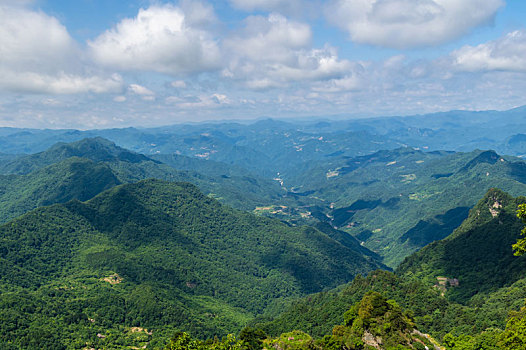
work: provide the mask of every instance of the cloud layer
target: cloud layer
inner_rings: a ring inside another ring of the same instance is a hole
[[[140,9],[137,17],[124,19],[114,27],[88,43],[95,61],[102,65],[117,69],[130,70],[152,71],[175,75],[213,70],[219,66],[221,59],[219,47],[211,34],[201,27],[207,18],[214,17],[211,7],[202,7],[200,11],[191,11],[196,9],[191,7],[189,13],[185,13],[181,8],[169,5],[164,6],[153,6],[147,9]]]
[[[458,69],[469,71],[489,71],[494,70],[511,71],[526,72],[526,32],[522,30],[520,31],[514,31],[507,34],[502,38],[475,46],[465,46],[451,54]]]
[[[11,91],[41,93],[63,94],[93,92],[99,93],[118,90],[122,83],[120,76],[116,74],[110,75],[99,75],[86,71],[86,67],[79,63],[82,59],[82,54],[76,43],[71,37],[66,29],[56,18],[41,12],[31,11],[21,7],[11,7],[0,4],[0,76],[0,89]]]
[[[319,49],[311,47],[312,35],[310,26],[299,22],[291,21],[281,15],[271,14],[266,17],[260,16],[251,16],[245,20],[245,27],[225,42],[226,49],[231,55],[229,66],[222,71],[224,76],[244,81],[247,86],[254,89],[264,89],[287,86],[292,82],[326,80],[342,77],[351,72],[352,65],[349,61],[339,59],[335,49],[328,46]]]
[[[420,57],[418,48],[450,43],[478,27],[490,24],[504,0],[328,0],[324,12],[312,17],[297,14],[319,1],[291,0],[227,0],[237,17],[234,22],[222,21],[211,5],[200,1],[182,0],[177,5],[159,4],[143,8],[87,41],[76,41],[65,26],[55,17],[35,9],[32,2],[0,1],[0,123],[7,124],[12,113],[28,124],[32,117],[37,125],[102,127],[130,125],[159,125],[180,121],[222,118],[252,118],[262,116],[292,116],[342,114],[376,115],[421,113],[452,109],[508,108],[526,102],[526,30],[515,29],[497,39]],[[341,37],[322,36],[316,31],[328,29],[330,33],[341,33]],[[360,50],[370,54],[360,58]]]
[[[476,27],[490,23],[493,19],[498,9],[504,5],[503,0],[488,0],[484,1],[474,0],[334,0],[327,7],[325,12],[328,19],[339,27],[348,32],[351,40],[355,42],[399,49],[431,46],[441,44],[458,38],[466,34]]]

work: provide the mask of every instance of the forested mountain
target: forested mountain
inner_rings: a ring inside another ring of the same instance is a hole
[[[77,155],[110,165],[121,183],[150,177],[188,181],[198,185],[204,192],[240,209],[251,210],[297,224],[328,220],[339,229],[347,231],[385,258],[387,264],[394,267],[406,256],[432,241],[446,237],[467,216],[467,212],[490,187],[497,187],[516,195],[523,194],[525,174],[521,160],[500,155],[505,154],[522,155],[521,133],[526,133],[524,108],[502,112],[467,112],[455,111],[433,115],[352,120],[296,121],[261,120],[253,123],[203,123],[144,129],[133,128],[83,131],[69,130],[22,130],[5,128],[0,131],[0,144],[4,152],[35,152],[49,146],[52,141],[70,141],[90,137],[103,136],[134,152],[119,148],[110,151],[111,143],[97,139],[102,145],[95,147],[79,143],[56,145],[44,154],[4,158],[0,165],[3,173],[22,174],[69,156]],[[504,152],[471,151],[476,147]],[[166,164],[175,167],[178,171],[166,171]],[[457,150],[469,151],[465,153],[448,153]]]
[[[470,212],[469,216],[457,230],[452,234],[443,240],[432,243],[404,260],[397,270],[399,274],[413,276],[423,280],[430,284],[440,284],[437,278],[444,277],[450,281],[454,279],[458,279],[458,286],[447,286],[447,297],[451,300],[466,303],[473,297],[480,298],[482,294],[487,294],[509,285],[526,276],[526,256],[513,256],[512,245],[519,239],[523,223],[518,219],[516,214],[518,205],[526,202],[526,197],[513,198],[508,194],[497,189],[491,189]],[[447,285],[444,282],[444,292]]]
[[[0,175],[0,222],[2,223],[21,215],[37,207],[47,205],[66,202],[72,199],[87,200],[101,192],[121,183],[112,170],[107,164],[94,162],[85,158],[72,157],[34,171],[26,175]]]
[[[311,197],[324,199],[326,206],[311,210],[318,218],[354,235],[368,247],[384,257],[387,264],[394,267],[406,256],[429,243],[446,237],[467,217],[469,209],[492,187],[498,187],[515,195],[526,193],[526,162],[519,158],[499,155],[493,151],[475,151],[467,153],[435,152],[425,152],[411,148],[400,148],[389,151],[380,151],[367,156],[353,157],[335,157],[329,161],[312,163],[294,179],[284,182],[298,184],[293,191]]]
[[[284,298],[296,297],[335,286],[350,280],[356,275],[383,266],[371,256],[366,256],[312,227],[292,228],[276,220],[258,217],[223,206],[215,200],[205,196],[192,184],[147,180],[113,187],[87,202],[74,201],[37,209],[0,227],[0,310],[2,347],[39,348],[77,348],[87,343],[96,347],[133,340],[133,326],[155,331],[153,335],[141,334],[143,341],[161,342],[175,329],[183,329],[209,336],[239,329],[255,315]]]
[[[126,150],[105,139],[93,138],[70,143],[60,143],[43,152],[12,158],[0,163],[0,189],[0,222],[4,222],[38,206],[65,202],[72,199],[86,200],[117,184],[133,182],[149,178],[155,178],[172,181],[188,181],[197,185],[207,194],[240,209],[252,210],[259,206],[278,204],[286,204],[293,207],[301,205],[301,201],[293,197],[286,198],[286,193],[277,182],[255,176],[241,169],[227,170],[226,166],[220,163],[210,165],[205,175],[183,166],[178,169],[140,154]]]
[[[0,282],[0,345],[1,349],[163,348],[169,340],[176,350],[181,342],[205,347],[247,348],[232,338],[203,342],[195,340],[235,333],[250,324],[239,336],[261,338],[257,344],[284,349],[399,348],[418,349],[435,346],[422,332],[429,334],[450,349],[511,349],[517,328],[526,323],[524,311],[526,258],[513,256],[511,248],[523,225],[514,214],[526,191],[526,161],[503,153],[522,155],[526,131],[523,108],[505,112],[453,112],[427,116],[346,121],[283,122],[269,119],[253,123],[227,123],[183,125],[150,129],[74,130],[0,130],[0,196]],[[510,118],[495,126],[494,119],[505,115]],[[398,268],[395,273],[375,269],[389,269],[383,264]],[[177,331],[190,332],[194,338]]]
[[[516,283],[510,288],[504,288],[472,306],[466,306],[449,302],[435,290],[416,279],[399,278],[391,273],[376,270],[366,278],[359,276],[350,285],[333,292],[317,294],[296,302],[277,319],[245,328],[237,340],[231,335],[221,341],[217,340],[200,341],[192,339],[187,333],[175,333],[166,349],[171,350],[194,349],[259,349],[263,348],[332,350],[337,349],[362,350],[369,349],[502,350],[523,349],[526,344],[526,333],[523,328],[526,323],[526,308],[523,301],[525,280]],[[423,328],[436,336],[434,337],[422,332]],[[307,333],[303,329],[309,329],[311,334]],[[399,301],[406,305],[401,307]]]
[[[0,165],[0,173],[5,174],[26,174],[52,164],[74,157],[79,157],[89,159],[95,162],[104,162],[113,163],[122,161],[132,164],[138,164],[143,162],[152,161],[152,160],[143,155],[118,147],[112,142],[97,136],[96,138],[87,138],[76,142],[68,143],[56,143],[48,149],[38,153],[17,157],[11,161],[5,162]]]
[[[417,329],[432,335],[449,349],[522,349],[526,343],[526,335],[522,328],[526,321],[524,302],[526,297],[525,256],[513,256],[512,245],[520,236],[521,229],[524,225],[516,216],[517,205],[526,201],[524,197],[514,198],[499,189],[491,189],[470,212],[469,216],[455,232],[443,240],[432,243],[404,260],[395,274],[383,271],[372,272],[366,278],[359,276],[351,283],[329,292],[320,293],[297,301],[280,314],[261,317],[253,323],[273,337],[296,328],[318,338],[330,333],[332,325],[341,323],[341,315],[372,290],[394,300],[411,313]]]
[[[345,349],[350,350],[373,349],[431,349],[440,350],[440,347],[434,339],[429,336],[418,331],[410,314],[406,312],[392,299],[388,299],[376,291],[368,291],[361,300],[353,305],[339,318],[343,319],[342,324],[333,325],[331,334],[326,334],[321,338],[312,336],[300,330],[293,330],[274,337],[268,337],[263,330],[247,327],[240,333],[240,337],[238,341],[231,335],[223,340],[203,341],[193,339],[186,333],[176,333],[172,338],[165,349],[170,350],[195,349],[267,349],[271,348],[282,349]]]
[[[11,176],[0,177],[0,183],[5,181],[6,204],[30,209],[39,205],[65,201],[77,197],[67,195],[82,192],[81,189],[60,190],[66,195],[49,194],[47,182],[58,188],[65,177],[70,185],[83,187],[86,179],[76,178],[81,173],[68,170],[68,164],[58,165],[62,161],[78,157],[109,169],[116,183],[125,183],[153,177],[166,180],[189,181],[197,185],[206,193],[239,209],[250,210],[294,223],[328,222],[335,227],[350,233],[386,259],[387,264],[394,267],[407,255],[430,242],[447,237],[467,216],[467,212],[490,187],[499,187],[515,195],[524,193],[526,186],[526,163],[518,158],[499,155],[492,151],[474,151],[469,153],[427,152],[406,147],[355,157],[335,156],[302,164],[295,176],[282,174],[276,179],[262,177],[240,167],[218,162],[179,155],[154,155],[154,159],[122,148],[103,138],[92,138],[66,144],[56,144],[47,151],[6,160],[0,164],[0,171]],[[6,208],[4,218],[12,218],[22,213],[21,209]],[[103,175],[99,184],[89,186],[92,196],[97,193],[97,188],[106,189]],[[42,169],[53,164],[44,177]],[[29,205],[25,203],[28,196],[34,198]],[[80,200],[92,198],[85,195]],[[51,178],[56,171],[57,179]],[[23,188],[24,194],[17,193]],[[18,198],[14,202],[8,198]]]
[[[43,151],[59,141],[70,142],[100,136],[115,142],[120,146],[146,155],[163,154],[179,154],[197,158],[212,160],[239,166],[268,177],[294,168],[302,163],[323,158],[328,155],[337,153],[354,155],[371,153],[377,150],[399,147],[401,143],[384,136],[378,136],[364,131],[332,132],[325,133],[321,130],[292,123],[282,122],[268,119],[249,124],[232,123],[181,125],[150,129],[137,129],[133,128],[83,131],[69,130],[21,130],[4,128],[0,134],[0,147],[7,153],[34,153]]]
[[[457,336],[476,337],[488,330],[504,330],[511,311],[517,312],[525,305],[526,291],[526,279],[521,279],[508,287],[504,287],[492,293],[480,296],[467,305],[459,304],[449,300],[436,288],[418,279],[398,275],[385,271],[374,271],[366,277],[358,276],[349,284],[328,292],[320,293],[298,300],[277,316],[261,317],[254,322],[255,326],[264,330],[271,336],[276,336],[294,329],[301,330],[317,338],[330,333],[333,326],[342,322],[342,314],[369,292],[375,291],[390,299],[394,300],[412,315],[417,329],[425,333],[429,333],[442,343],[447,334]],[[476,347],[467,347],[464,349],[480,349]],[[495,349],[494,346],[482,349]]]
[[[47,151],[6,160],[0,166],[5,176],[0,176],[0,204],[4,209],[0,218],[4,222],[40,205],[64,202],[74,198],[85,200],[116,184],[133,182],[148,178],[155,178],[172,181],[189,181],[199,186],[203,192],[237,208],[252,211],[293,223],[306,223],[325,222],[352,235],[383,257],[388,265],[395,267],[404,257],[431,242],[446,237],[467,217],[468,211],[490,187],[500,187],[514,195],[526,193],[526,163],[518,158],[499,155],[492,151],[475,151],[468,153],[438,152],[425,152],[405,147],[358,157],[334,156],[327,159],[305,163],[294,178],[283,174],[277,180],[254,175],[249,170],[219,162],[178,155],[157,155],[152,158],[124,149],[105,139],[93,138],[66,144],[56,144]]]

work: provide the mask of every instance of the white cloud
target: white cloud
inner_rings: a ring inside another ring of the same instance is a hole
[[[210,8],[203,5],[201,12],[196,10],[195,6],[187,2],[188,13],[184,12],[182,8],[169,5],[161,6],[153,6],[147,9],[141,9],[136,17],[124,19],[112,29],[107,31],[92,41],[88,42],[93,58],[101,64],[118,69],[129,70],[154,71],[173,75],[206,71],[218,68],[221,58],[218,46],[213,37],[204,27],[209,24],[206,19],[213,14]],[[210,15],[202,15],[202,11],[207,11]]]
[[[328,19],[339,27],[348,32],[352,41],[392,48],[400,49],[438,45],[458,38],[468,33],[474,28],[491,23],[498,9],[504,5],[504,0],[350,0],[333,0],[326,8],[325,14]]]
[[[128,90],[132,93],[141,96],[142,99],[146,101],[154,101],[155,99],[155,93],[147,88],[143,86],[136,84],[130,84]]]
[[[413,59],[419,52],[393,56],[382,61],[354,62],[341,58],[336,48],[329,45],[313,47],[313,30],[306,21],[280,15],[298,4],[312,4],[318,0],[265,1],[229,0],[238,9],[249,11],[270,11],[269,15],[249,16],[224,38],[222,30],[232,23],[218,24],[211,6],[192,0],[180,0],[177,6],[160,5],[139,11],[137,17],[124,20],[89,43],[86,50],[74,40],[56,17],[28,9],[27,3],[0,0],[0,90],[18,94],[0,94],[0,120],[3,124],[45,127],[99,127],[170,124],[179,121],[225,118],[251,118],[263,115],[288,116],[342,114],[376,115],[421,113],[463,108],[472,109],[494,108],[499,109],[526,103],[526,30],[509,33],[499,39],[478,45],[466,46],[436,59]],[[502,0],[477,1],[471,0],[361,0],[331,1],[332,9],[340,12],[325,14],[336,19],[355,41],[398,48],[431,45],[457,37],[475,27],[489,22]],[[110,68],[116,71],[139,70],[147,73],[122,75],[136,81],[124,81],[120,75],[111,75],[103,70]],[[25,95],[17,92],[53,94],[41,96]],[[183,74],[213,71],[194,77]],[[91,93],[112,93],[102,98]]]
[[[75,44],[64,26],[55,18],[39,12],[35,12],[16,7],[0,6],[0,67],[7,67],[14,70],[54,71],[59,66],[68,66],[71,59],[76,53]]]
[[[354,74],[352,75],[344,76],[343,78],[333,79],[326,82],[321,82],[313,85],[312,90],[320,92],[329,92],[336,93],[334,92],[352,91],[359,90],[364,87],[364,81]]]
[[[451,56],[453,59],[455,68],[467,71],[486,71],[497,70],[526,72],[526,31],[515,31],[507,34],[502,38],[475,46],[465,46],[460,49],[453,52]]]
[[[121,76],[99,76],[87,71],[81,62],[81,53],[76,44],[66,29],[56,18],[43,13],[29,10],[23,7],[0,6],[0,77],[0,89],[10,91],[36,93],[69,94],[75,93],[92,92],[98,93],[120,89],[122,82]]]
[[[226,95],[222,94],[214,94],[210,97],[218,103],[221,104],[225,104],[230,103],[230,101]]]
[[[352,66],[351,62],[339,59],[335,49],[328,46],[321,49],[311,49],[312,33],[310,27],[306,24],[290,20],[278,14],[271,14],[267,17],[257,16],[252,16],[246,19],[245,28],[225,41],[226,50],[231,56],[229,66],[222,71],[223,77],[244,80],[249,88],[256,89],[264,89],[285,86],[292,82],[324,80],[342,77],[350,73]]]
[[[186,101],[186,100],[178,96],[170,96],[166,98],[165,99],[165,103],[170,104],[175,104]]]
[[[14,72],[0,69],[0,76],[3,76],[0,80],[0,88],[7,90],[16,92],[33,93],[64,94],[73,94],[91,92],[95,93],[116,92],[120,91],[123,82],[121,77],[116,74],[108,78],[93,76],[86,77],[68,74],[62,72],[55,75],[51,75],[32,72]]]
[[[185,16],[185,22],[189,27],[202,29],[207,28],[211,30],[219,21],[215,15],[213,7],[205,3],[198,0],[181,0],[179,3],[181,9]]]
[[[154,95],[154,92],[150,90],[143,86],[136,84],[130,84],[129,89],[132,93],[140,95]]]
[[[292,50],[296,49],[309,48],[312,38],[312,33],[310,27],[306,24],[288,20],[284,17],[278,14],[271,14],[267,17],[259,16],[250,16],[245,21],[245,27],[241,34],[229,39],[226,44],[227,48],[233,50],[236,54],[241,55],[253,61],[265,61],[269,60],[279,62],[285,62],[294,60],[294,54]]]
[[[47,98],[47,99],[42,100],[42,104],[48,106],[57,106],[61,105],[61,102],[56,99],[51,98]]]

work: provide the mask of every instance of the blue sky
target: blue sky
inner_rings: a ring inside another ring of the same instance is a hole
[[[459,109],[467,110],[508,109],[526,104],[526,3],[518,0],[312,0],[128,1],[106,0],[0,0],[0,126],[51,128],[98,128],[165,125],[183,122],[232,119],[329,117],[340,118],[418,114]]]

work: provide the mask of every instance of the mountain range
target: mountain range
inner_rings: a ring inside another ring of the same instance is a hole
[[[375,291],[398,302],[401,306],[410,312],[418,329],[444,341],[447,349],[518,349],[524,347],[523,339],[526,333],[515,334],[516,345],[496,345],[507,333],[503,329],[511,325],[509,317],[523,317],[520,322],[524,322],[524,315],[519,313],[526,297],[526,256],[514,256],[511,246],[519,238],[523,224],[515,215],[517,204],[525,203],[525,197],[514,198],[499,189],[491,189],[470,212],[469,217],[447,238],[430,244],[421,250],[406,258],[394,273],[379,270],[372,272],[366,277],[358,276],[350,283],[332,291],[320,293],[295,301],[284,311],[276,315],[262,315],[254,323],[273,337],[296,328],[316,337],[320,337],[331,332],[331,327],[341,321],[341,314],[357,303],[370,291]]]
[[[511,111],[451,112],[433,115],[355,120],[279,121],[269,119],[251,123],[227,123],[180,125],[152,129],[62,130],[0,129],[0,237],[0,348],[5,349],[124,349],[137,348],[200,349],[260,349],[264,346],[282,349],[438,349],[440,343],[448,349],[515,349],[526,336],[519,331],[525,321],[526,257],[513,255],[512,247],[525,224],[516,216],[517,206],[526,202],[526,164],[521,157],[526,138],[525,109],[519,108]]]
[[[371,255],[363,255],[359,244],[335,239],[313,227],[294,228],[278,221],[231,209],[204,195],[195,186],[185,183],[145,180],[132,184],[118,185],[85,202],[75,200],[36,209],[0,227],[1,277],[1,311],[5,325],[14,322],[19,325],[14,333],[4,329],[0,338],[9,340],[22,347],[30,346],[35,332],[40,332],[50,311],[57,308],[53,321],[54,342],[49,348],[69,348],[66,340],[76,336],[75,344],[91,342],[98,333],[111,335],[123,327],[130,329],[137,324],[146,329],[157,328],[160,337],[167,329],[183,328],[209,336],[240,327],[256,314],[275,302],[336,286],[349,280],[354,276],[384,266]],[[17,309],[22,313],[16,316],[11,313]],[[65,310],[56,303],[65,303]]]

